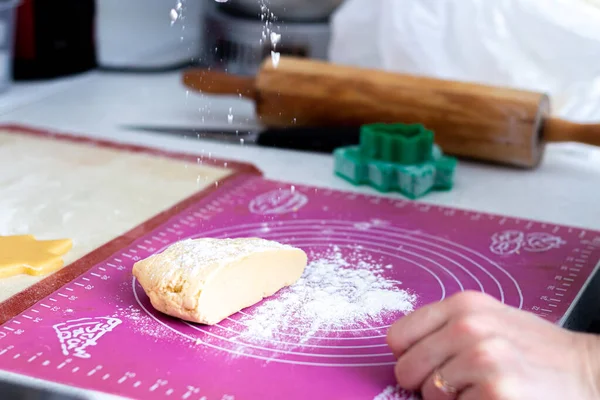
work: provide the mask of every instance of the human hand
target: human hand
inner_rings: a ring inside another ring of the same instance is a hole
[[[568,331],[525,311],[506,306],[490,296],[477,292],[464,292],[440,302],[428,305],[402,318],[391,327],[388,333],[388,343],[398,360],[394,370],[399,386],[408,390],[420,390],[424,400],[483,400],[574,399],[583,400],[600,398],[598,387],[600,355],[600,340],[595,336]],[[435,385],[445,381],[450,393],[446,393],[443,388]]]

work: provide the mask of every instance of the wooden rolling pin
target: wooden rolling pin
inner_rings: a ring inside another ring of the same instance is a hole
[[[551,117],[549,96],[541,93],[452,81],[337,65],[321,61],[282,56],[277,67],[267,58],[256,76],[248,78],[200,69],[192,69],[184,72],[183,81],[187,87],[204,93],[243,96],[254,100],[259,121],[267,127],[308,126],[357,126],[368,123],[421,123],[435,132],[437,142],[446,153],[461,157],[527,168],[536,167],[541,160],[546,142],[570,141],[600,145],[600,125],[582,125]]]

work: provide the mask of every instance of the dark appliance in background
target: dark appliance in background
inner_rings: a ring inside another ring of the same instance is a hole
[[[220,1],[208,0],[206,11],[202,63],[213,69],[226,71],[232,74],[250,76],[255,75],[264,59],[270,56],[273,50],[283,55],[292,55],[306,58],[327,60],[329,44],[331,35],[330,16],[344,0],[273,0],[261,2],[260,0],[234,0]],[[275,47],[270,39],[271,32],[282,36]]]
[[[13,80],[28,80],[45,79],[76,74],[95,68],[97,64],[94,34],[95,6],[95,0],[22,0],[20,5],[17,9],[15,45],[13,63]]]

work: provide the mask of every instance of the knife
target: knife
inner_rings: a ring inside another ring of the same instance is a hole
[[[189,127],[134,125],[126,125],[121,128],[133,131],[139,131],[177,135],[185,137],[193,137],[226,143],[244,145],[251,145],[292,150],[317,152],[322,153],[331,153],[338,147],[353,145],[358,145],[360,137],[360,127],[342,127],[336,128],[314,127],[295,127],[256,129],[246,127],[242,128],[233,126],[216,128],[206,127],[193,128]]]

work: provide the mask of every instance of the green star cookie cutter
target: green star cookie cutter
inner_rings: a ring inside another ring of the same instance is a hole
[[[396,191],[411,199],[417,199],[434,190],[451,190],[453,186],[453,180],[457,162],[455,158],[444,155],[439,146],[434,143],[434,132],[425,128],[422,124],[369,124],[361,127],[359,146],[350,146],[338,148],[334,152],[335,162],[334,166],[336,175],[355,185],[369,185],[381,192],[387,192]]]

